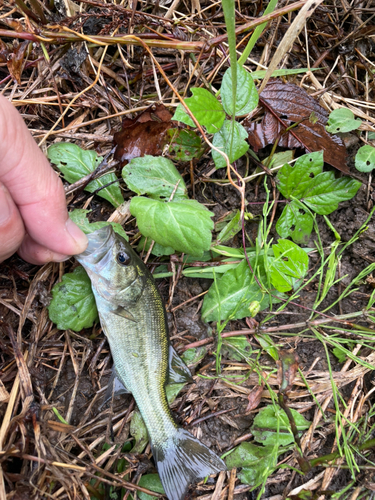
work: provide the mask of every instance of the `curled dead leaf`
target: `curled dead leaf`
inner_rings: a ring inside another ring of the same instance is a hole
[[[257,408],[259,405],[261,400],[261,396],[264,388],[266,375],[263,371],[262,373],[262,379],[261,383],[258,387],[254,387],[254,389],[249,393],[248,398],[248,405],[245,411],[246,414]]]
[[[303,148],[308,152],[324,151],[324,161],[348,175],[349,171],[346,163],[347,159],[347,153],[345,145],[339,136],[330,134],[326,131],[325,126],[328,120],[328,114],[322,106],[302,88],[290,83],[285,83],[278,79],[271,79],[260,96],[260,104],[265,108],[265,115],[259,124],[246,119],[243,124],[249,134],[248,141],[256,152],[269,144],[273,144],[279,139],[278,146],[293,148]],[[285,126],[289,127],[296,123],[300,123],[285,134]],[[313,113],[314,120],[309,120]]]
[[[278,367],[277,383],[280,385],[280,393],[287,394],[291,389],[297,372],[299,367],[299,358],[297,353],[293,351],[288,351],[280,350],[278,351],[279,359],[276,363]]]
[[[173,127],[171,120],[172,116],[170,112],[161,104],[151,107],[140,114],[136,118],[132,119],[127,118],[123,120],[122,128],[119,132],[115,133],[113,139],[116,150],[114,156],[122,165],[134,158],[147,155],[158,156],[162,154],[164,146],[167,144],[168,140],[167,130]]]
[[[7,65],[9,72],[13,79],[19,84],[21,84],[21,77],[24,64],[25,55],[30,41],[24,41],[18,45],[15,49],[13,53],[8,55],[7,60]]]

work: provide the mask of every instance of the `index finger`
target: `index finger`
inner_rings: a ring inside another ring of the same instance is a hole
[[[87,238],[81,230],[69,219],[66,204],[64,189],[61,181],[33,139],[20,115],[11,104],[0,94],[0,180],[8,189],[21,214],[27,232],[35,242],[55,252],[66,255],[72,255],[83,252],[87,245]]]

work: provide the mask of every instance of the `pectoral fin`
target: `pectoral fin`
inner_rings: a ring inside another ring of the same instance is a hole
[[[169,346],[169,383],[177,383],[192,382],[193,380],[189,369],[181,358],[177,353],[172,346]]]
[[[136,322],[136,320],[132,314],[131,312],[127,311],[124,307],[120,306],[118,306],[115,310],[111,311],[115,314],[122,317],[132,321],[135,322]]]
[[[103,403],[102,403],[101,407],[102,407],[108,403],[111,399],[113,393],[115,397],[116,396],[124,394],[130,394],[130,392],[126,387],[119,379],[116,372],[115,368],[113,368],[112,371],[108,384]]]

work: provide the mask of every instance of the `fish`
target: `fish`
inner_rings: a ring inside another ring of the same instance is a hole
[[[169,343],[168,324],[164,304],[153,277],[141,259],[133,250],[128,242],[109,225],[101,228],[87,235],[89,241],[87,249],[75,258],[84,267],[89,276],[98,311],[100,323],[109,343],[114,364],[114,371],[111,380],[112,387],[119,392],[131,392],[134,397],[147,429],[153,456],[164,490],[169,500],[183,500],[190,485],[210,475],[226,470],[225,463],[211,450],[186,430],[176,424],[170,411],[166,396],[165,385],[169,382],[192,381],[190,371]]]

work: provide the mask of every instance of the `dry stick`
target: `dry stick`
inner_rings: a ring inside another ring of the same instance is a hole
[[[18,38],[28,40],[35,42],[54,43],[60,43],[73,42],[85,40],[93,44],[106,46],[114,44],[133,45],[182,50],[190,52],[199,52],[203,49],[208,52],[212,47],[225,42],[227,38],[227,34],[222,35],[205,42],[199,41],[191,42],[169,39],[170,40],[141,39],[141,35],[136,37],[132,35],[118,36],[114,37],[110,36],[88,36],[75,32],[64,26],[64,32],[56,32],[41,30],[39,35],[25,32],[17,32],[9,30],[0,30],[0,37]],[[262,24],[299,9],[306,4],[305,0],[301,0],[290,5],[276,10],[268,15],[255,19],[243,25],[236,29],[236,35],[242,34],[245,31],[253,29]]]
[[[220,337],[224,338],[233,337],[240,335],[245,335],[264,334],[276,332],[287,331],[291,329],[309,328],[332,322],[336,322],[344,325],[351,329],[358,329],[358,327],[362,330],[374,333],[374,330],[369,329],[345,320],[348,318],[361,315],[362,313],[360,310],[359,314],[351,314],[351,313],[341,316],[331,317],[327,317],[313,321],[309,321],[266,328],[265,327],[261,327],[250,329],[246,329],[222,333]],[[214,340],[211,338],[206,338],[199,341],[184,346],[184,350],[189,348],[196,347],[212,343]]]

